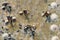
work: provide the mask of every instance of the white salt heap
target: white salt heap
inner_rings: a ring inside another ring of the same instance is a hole
[[[50,30],[53,31],[53,32],[58,30],[59,28],[56,24],[52,24],[50,27]]]
[[[53,40],[59,40],[59,37],[58,36],[54,36],[50,39]]]
[[[57,8],[57,3],[55,2],[53,2],[50,4],[51,8]]]
[[[8,37],[8,35],[9,34],[6,33],[2,34],[2,37]]]
[[[56,21],[58,19],[58,15],[54,13],[52,14],[51,14],[50,18],[51,16],[51,21]]]

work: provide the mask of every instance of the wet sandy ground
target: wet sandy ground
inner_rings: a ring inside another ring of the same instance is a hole
[[[37,33],[34,39],[35,40],[51,40],[49,39],[51,35],[50,33],[52,32],[49,30],[49,28],[51,24],[52,23],[44,23],[44,20],[46,18],[42,18],[41,15],[42,11],[46,11],[48,8],[48,4],[56,0],[48,0],[48,3],[44,2],[44,0],[5,0],[8,1],[12,6],[12,13],[10,15],[14,16],[17,18],[17,22],[15,23],[14,24],[14,28],[13,28],[9,25],[7,25],[7,28],[9,28],[9,32],[13,33],[14,32],[19,29],[18,23],[19,24],[20,23],[25,25],[29,24],[32,25],[36,25],[37,29],[36,31]],[[24,16],[21,16],[17,13],[20,11],[25,9],[27,9],[30,14],[29,15],[30,19],[29,22],[26,20]],[[28,38],[30,38],[28,34],[26,38],[21,32],[17,34],[19,35],[15,36],[16,38],[16,40],[21,40],[19,39],[23,38],[23,40],[31,40]],[[8,15],[9,15],[9,14],[5,12],[0,9],[0,15],[1,17],[3,13],[4,14],[3,17],[4,15],[3,19],[4,18]],[[5,1],[4,0],[0,0],[0,5],[1,7],[1,3]],[[56,22],[53,24],[58,24],[59,26],[60,22],[58,22],[60,21]],[[57,11],[53,9],[52,11],[53,13]],[[1,26],[4,25],[1,21],[0,24]],[[45,24],[42,26],[41,26],[43,23]],[[53,33],[54,36],[56,33]],[[1,40],[2,40],[1,36],[0,39]],[[33,15],[32,17],[30,16]],[[58,15],[59,15],[59,14],[58,13]],[[3,29],[3,31],[4,31],[4,30]]]

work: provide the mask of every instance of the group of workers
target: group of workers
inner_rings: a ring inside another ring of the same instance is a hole
[[[18,25],[21,27],[19,27],[21,30],[22,28],[25,34],[29,34],[31,38],[32,36],[34,39],[36,27],[35,26],[27,25],[24,26],[24,29],[23,29],[21,24]],[[8,15],[10,16],[6,16],[7,19],[2,21],[6,24],[5,25],[11,24],[12,28],[14,26],[13,23],[16,22],[16,17],[12,16]],[[11,14],[12,10],[11,4],[10,6],[9,3],[3,3],[2,6],[3,6],[2,10],[8,12],[10,14]],[[50,11],[45,11],[43,15],[42,16],[42,17],[46,17],[45,23],[46,22],[48,22],[46,21],[51,22],[51,16],[50,18],[51,14]],[[11,38],[11,34],[7,33],[5,33],[2,31],[0,31],[0,33],[2,33],[4,37],[4,39],[5,40],[15,40],[12,36]],[[20,10],[19,15],[23,16],[21,15],[24,15],[26,19],[30,19],[28,17],[29,12],[28,14],[27,10],[22,10],[24,11],[21,11]],[[51,7],[52,8],[56,8],[58,5],[54,2],[50,5]],[[17,30],[18,33],[20,30]],[[4,35],[5,35],[6,36],[4,36]],[[8,35],[8,36],[7,37],[7,35]]]

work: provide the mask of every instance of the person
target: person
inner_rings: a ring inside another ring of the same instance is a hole
[[[46,21],[51,22],[51,18],[50,17],[51,13],[48,11],[46,11],[42,17],[45,17],[46,15],[46,19],[45,22],[48,22]]]
[[[8,22],[11,24],[12,28],[13,26],[12,16],[7,16],[7,18]]]
[[[19,11],[19,15],[23,15],[23,11]]]
[[[10,3],[3,3],[2,6],[2,10],[7,10],[5,11],[11,13],[12,9],[12,7],[8,4]]]
[[[19,29],[22,29],[22,24],[19,23]]]
[[[16,17],[12,17],[12,21],[15,22],[16,22]]]
[[[7,12],[11,13],[12,9],[12,7],[11,6],[7,6],[6,8]]]
[[[34,26],[28,25],[24,27],[26,28],[24,29],[25,33],[30,35],[30,37],[34,38],[35,34],[35,31],[36,29],[32,27]]]
[[[16,40],[10,35],[12,34],[8,34],[8,40]]]
[[[31,26],[30,25],[26,25],[24,28],[24,31],[27,35],[29,29],[30,32],[31,30]]]
[[[4,7],[6,6],[2,6],[2,9],[4,12],[6,8]]]
[[[4,21],[5,25],[8,25],[9,23],[9,21],[7,19]]]
[[[23,10],[23,13],[26,19],[29,20],[28,15],[29,14],[27,10],[25,10],[27,9]]]

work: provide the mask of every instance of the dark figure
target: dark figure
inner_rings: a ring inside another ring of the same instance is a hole
[[[13,25],[12,16],[7,16],[8,21],[11,25],[13,28]]]
[[[23,15],[23,13],[20,13],[20,15]]]
[[[31,30],[31,26],[29,25],[28,25],[26,26],[25,26],[24,31],[27,35],[27,31],[30,30]]]
[[[12,18],[12,16],[7,16],[8,21],[11,22]]]
[[[26,19],[29,20],[27,10],[23,10],[23,14],[24,14]]]
[[[5,6],[1,9],[5,11],[6,7],[5,9]]]
[[[29,25],[27,25],[24,30],[27,35],[28,29],[30,32],[30,36],[34,38],[35,34],[35,30],[37,29],[33,28],[33,26]]]
[[[23,11],[21,11],[20,10],[19,15],[23,15]]]
[[[12,19],[13,22],[16,22],[16,19]]]
[[[13,25],[13,21],[11,19],[10,23],[13,28],[14,26]]]
[[[16,22],[16,19],[12,19],[13,22]]]
[[[5,7],[2,8],[2,10],[6,10],[7,12],[11,13],[12,9],[12,7],[8,5],[10,4],[8,3],[4,3],[1,5]]]
[[[27,13],[28,15],[27,10],[23,10],[23,12],[26,16]]]
[[[51,22],[50,15],[52,14],[48,12],[50,11],[46,11],[43,16],[43,17],[46,16],[46,18],[47,18],[45,22],[48,22],[46,21]]]
[[[11,13],[12,9],[12,7],[10,6],[6,6],[6,8],[7,12]]]
[[[9,20],[5,23],[6,25],[10,23],[13,28],[13,23],[16,22],[16,18],[14,18],[11,16],[7,16],[7,20]]]
[[[5,25],[8,25],[9,23],[10,22],[6,22]]]
[[[35,30],[34,32],[32,29],[31,34],[30,36],[34,39],[35,34]]]
[[[19,29],[22,29],[22,25],[20,23],[19,25]]]
[[[11,34],[8,34],[8,37],[11,37]]]
[[[17,30],[17,32],[20,32],[20,30]]]
[[[24,28],[24,31],[26,35],[27,33],[27,28],[28,27]]]
[[[34,26],[35,27],[31,27],[31,35],[30,36],[34,39],[36,27]]]
[[[3,25],[1,28],[4,29]]]
[[[16,18],[14,18],[11,16],[7,16],[7,18],[10,22],[12,19],[12,22],[16,22]]]

